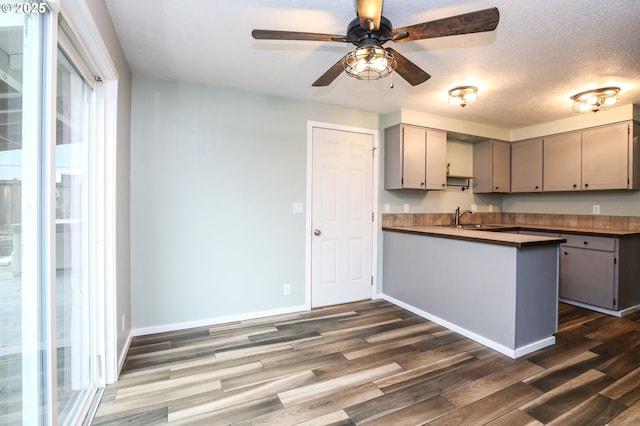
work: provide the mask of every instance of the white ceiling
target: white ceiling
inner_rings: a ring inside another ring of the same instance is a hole
[[[413,88],[396,74],[374,82],[359,81],[342,74],[329,87],[315,88],[310,85],[354,46],[349,44],[325,42],[253,40],[251,29],[275,29],[345,35],[348,22],[357,17],[353,0],[106,0],[132,72],[142,75],[222,86],[385,113],[402,108],[513,129],[572,116],[570,96],[585,89],[613,85],[621,86],[621,104],[640,103],[640,8],[637,0],[385,0],[383,13],[396,28],[496,6],[501,14],[496,31],[401,43],[387,43],[429,73],[433,78]],[[479,86],[480,99],[465,109],[447,104],[446,93],[451,87],[468,84]]]

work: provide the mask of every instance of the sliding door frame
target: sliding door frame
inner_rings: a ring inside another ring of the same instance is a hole
[[[95,390],[74,415],[74,420],[83,421],[97,405],[100,389],[116,380],[118,371],[115,293],[115,243],[116,131],[118,74],[85,2],[80,0],[45,0],[50,12],[44,16],[43,31],[41,37],[43,57],[38,81],[42,81],[39,138],[39,159],[37,183],[39,198],[35,213],[30,213],[29,223],[37,223],[37,227],[30,227],[36,235],[27,234],[32,247],[37,247],[36,251],[24,255],[37,256],[39,268],[34,274],[41,290],[41,312],[36,313],[41,320],[45,355],[29,364],[28,369],[37,362],[44,371],[42,387],[44,397],[38,398],[42,408],[25,411],[30,407],[23,407],[23,419],[28,423],[58,424],[56,337],[56,123],[58,45],[64,37],[59,37],[59,16],[63,16],[73,38],[75,49],[80,51],[74,62],[81,60],[83,64],[75,63],[86,72],[93,88],[92,123],[92,150],[89,167],[93,170],[90,189],[90,247],[91,255],[89,275],[94,299],[92,352],[96,355],[92,361],[94,365]]]

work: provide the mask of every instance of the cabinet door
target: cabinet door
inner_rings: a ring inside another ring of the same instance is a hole
[[[402,129],[400,125],[396,125],[385,129],[384,136],[384,173],[385,179],[384,181],[385,189],[389,190],[398,189],[402,189],[402,183],[403,173],[402,160],[403,156],[402,151]]]
[[[563,134],[545,137],[543,143],[543,191],[558,191],[581,190],[581,132],[571,132]]]
[[[561,246],[560,257],[560,297],[610,309],[614,309],[615,287],[615,280],[614,253]]]
[[[473,189],[474,193],[510,192],[510,143],[493,140],[479,142],[474,144],[473,149]]]
[[[492,141],[492,162],[493,192],[504,193],[510,192],[511,188],[511,144],[506,142]]]
[[[426,189],[435,190],[442,190],[446,189],[447,148],[447,141],[446,132],[438,130],[427,129],[426,134]]]
[[[426,132],[424,128],[411,127],[407,126],[403,128],[403,188],[418,189],[425,189],[425,169],[426,147]]]
[[[628,183],[629,123],[620,123],[614,125],[610,125],[582,131],[582,185],[585,190],[620,189],[627,189]]]
[[[541,138],[537,138],[524,141],[516,142],[511,145],[511,192],[538,192],[542,191],[543,149],[543,142]]]
[[[491,141],[487,140],[473,144],[473,193],[488,193],[492,192],[492,176],[491,157],[492,153],[491,148]]]

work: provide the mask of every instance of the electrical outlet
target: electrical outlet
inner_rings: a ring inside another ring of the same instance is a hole
[[[593,214],[600,214],[600,205],[593,205],[592,208],[593,210]]]
[[[291,289],[290,284],[284,284],[283,289],[283,293],[285,296],[289,296],[291,293]]]
[[[384,211],[385,213],[389,213],[390,211],[390,205],[389,203],[385,203],[384,206]]]
[[[404,213],[409,213],[410,211],[410,205],[407,203],[405,203],[404,206]]]

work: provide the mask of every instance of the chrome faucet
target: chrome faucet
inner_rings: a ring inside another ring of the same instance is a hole
[[[458,227],[460,227],[460,220],[463,215],[467,213],[475,214],[475,212],[471,210],[466,210],[460,211],[460,207],[459,206],[456,208],[455,215],[455,225]]]

